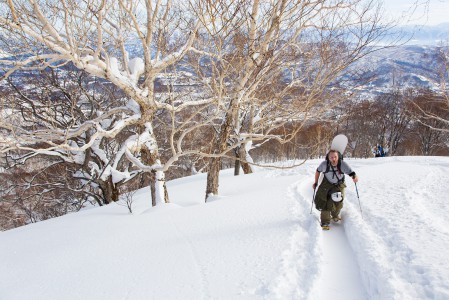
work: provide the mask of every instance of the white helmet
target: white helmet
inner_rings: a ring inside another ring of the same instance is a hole
[[[335,202],[339,202],[343,200],[342,193],[340,192],[335,192],[331,194],[331,199]]]

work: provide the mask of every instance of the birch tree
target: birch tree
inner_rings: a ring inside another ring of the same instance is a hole
[[[37,158],[55,165],[65,164],[66,169],[72,170],[72,180],[66,180],[66,187],[63,180],[56,185],[61,190],[72,190],[93,199],[100,205],[118,201],[119,189],[121,185],[133,179],[141,170],[131,168],[119,151],[126,139],[132,135],[132,127],[124,130],[112,139],[104,138],[98,138],[94,144],[81,153],[70,151],[42,151],[50,143],[57,143],[61,137],[61,133],[68,128],[77,126],[103,118],[102,125],[104,129],[113,128],[117,122],[121,122],[124,115],[132,115],[132,110],[120,106],[128,101],[119,90],[112,85],[92,77],[81,71],[68,68],[57,70],[49,68],[38,73],[7,79],[12,88],[4,92],[4,100],[3,111],[10,111],[3,116],[2,123],[10,126],[10,133],[16,133],[17,138],[22,144],[35,145],[41,149],[16,151],[12,150],[6,155],[10,169],[16,165],[33,165]],[[78,145],[84,145],[89,142],[91,136],[95,134],[95,130],[91,129],[85,131],[83,135],[68,137],[70,143]],[[45,169],[57,169],[48,165],[44,170],[35,169],[41,173],[40,178],[45,177]],[[41,183],[43,190],[51,191]],[[48,183],[52,186],[56,186],[53,181]],[[73,180],[77,187],[71,186]],[[43,136],[48,140],[42,140]],[[27,163],[28,159],[33,162]]]
[[[350,1],[240,1],[200,1],[196,11],[209,36],[203,40],[214,45],[203,48],[216,50],[209,57],[210,82],[207,86],[210,94],[219,95],[220,105],[224,108],[221,120],[216,126],[216,136],[208,171],[206,197],[218,193],[220,164],[223,156],[229,156],[230,151],[237,151],[240,160],[247,163],[252,161],[247,152],[253,143],[274,139],[284,143],[292,139],[308,120],[321,117],[331,108],[347,97],[343,97],[344,88],[337,77],[355,61],[367,53],[371,44],[382,37],[388,27],[380,24],[379,9],[374,2]],[[288,129],[283,134],[278,134],[281,128]],[[329,92],[333,85],[334,91]]]
[[[196,36],[197,24],[189,15],[181,1],[160,0],[150,1],[128,1],[124,0],[112,1],[101,0],[67,1],[9,0],[1,4],[0,26],[4,32],[2,48],[16,54],[14,59],[0,61],[8,67],[1,77],[6,78],[19,69],[23,70],[61,67],[69,63],[90,74],[106,79],[123,91],[131,101],[118,110],[129,112],[111,127],[102,127],[110,113],[84,123],[69,126],[64,130],[49,132],[45,131],[37,132],[36,140],[49,141],[43,148],[22,139],[22,134],[6,124],[2,124],[3,131],[1,151],[7,151],[12,149],[47,153],[68,152],[80,154],[97,144],[99,140],[105,137],[112,139],[128,126],[135,126],[137,129],[134,135],[130,136],[118,152],[140,169],[153,174],[153,203],[168,202],[164,173],[168,166],[161,162],[156,135],[153,126],[155,113],[161,109],[172,110],[180,109],[157,98],[154,89],[154,82],[158,75],[171,66],[176,65],[191,48]],[[84,144],[80,145],[72,142],[75,137],[85,135],[90,128],[95,131]],[[139,51],[133,53],[129,51],[132,46],[136,46]],[[195,105],[194,101],[184,105]]]

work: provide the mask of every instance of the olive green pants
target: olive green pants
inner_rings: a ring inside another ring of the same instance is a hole
[[[340,191],[344,200],[345,196],[345,187],[346,187],[345,183],[341,183],[338,185],[333,185],[324,177],[322,182],[318,188],[315,199],[315,205],[317,209],[321,211],[321,223],[330,223],[331,218],[335,218],[339,216],[340,212],[343,207],[343,201],[337,202],[332,201],[329,196],[332,192]]]
[[[327,200],[333,202],[332,208],[333,206],[333,210],[329,211],[330,210],[322,210],[321,213],[320,217],[321,219],[321,224],[328,223],[330,223],[331,219],[332,218],[336,218],[339,216],[340,212],[343,207],[343,201],[338,202],[334,202],[331,200]],[[329,207],[332,205],[330,204],[327,206]]]

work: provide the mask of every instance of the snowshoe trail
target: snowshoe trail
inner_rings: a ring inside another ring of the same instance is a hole
[[[363,214],[365,221],[355,217],[351,217],[351,241],[361,244],[355,248],[363,249],[366,254],[377,253],[377,257],[367,255],[359,260],[363,262],[364,268],[371,270],[363,274],[365,281],[371,283],[368,287],[370,295],[376,295],[380,298],[417,299],[424,294],[427,299],[446,299],[447,291],[435,287],[445,285],[446,279],[435,275],[442,267],[438,265],[429,265],[426,261],[431,257],[433,261],[446,261],[445,251],[433,251],[433,249],[447,249],[449,245],[449,234],[446,215],[449,208],[446,189],[447,181],[444,171],[436,171],[429,167],[427,162],[423,161],[423,168],[413,168],[412,172],[398,170],[379,178],[374,175],[379,174],[384,166],[380,165],[371,167],[372,172],[361,175],[369,182],[375,180],[385,189],[381,190],[364,185],[362,192],[367,201],[376,201],[376,207],[390,207],[381,214],[375,209],[364,209]],[[396,164],[408,164],[408,160],[397,158]],[[402,178],[401,186],[392,182],[394,178]]]
[[[320,276],[315,284],[316,287],[311,295],[311,299],[366,299],[366,294],[360,279],[360,270],[358,265],[354,258],[353,251],[350,246],[344,228],[344,224],[331,222],[329,231],[323,231],[322,237],[320,245],[322,251],[321,272]],[[358,290],[353,288],[358,286]]]
[[[366,299],[366,292],[360,276],[361,272],[350,244],[346,235],[344,223],[345,216],[343,211],[343,221],[336,222],[332,221],[329,226],[329,230],[318,230],[317,248],[321,254],[317,263],[318,275],[314,283],[309,296],[307,299]],[[311,184],[304,182],[298,188],[297,193],[301,203],[300,205],[305,206],[307,201],[310,207],[311,203],[306,199],[311,199]],[[313,209],[313,214],[305,211],[303,217],[315,220],[319,221],[314,223],[320,229],[319,216],[319,212]]]
[[[277,299],[361,299],[366,299],[366,294],[363,283],[360,278],[360,270],[346,235],[343,220],[337,223],[331,222],[329,231],[322,230],[316,210],[310,215],[310,210],[312,195],[311,183],[306,181],[288,186],[287,197],[291,204],[291,212],[298,221],[296,229],[291,235],[288,249],[285,250],[282,256],[282,265],[278,277],[274,280],[274,284],[270,289],[270,295]]]

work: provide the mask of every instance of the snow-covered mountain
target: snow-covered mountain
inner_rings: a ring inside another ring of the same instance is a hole
[[[405,38],[408,39],[407,44],[412,45],[429,45],[440,46],[442,43],[447,45],[449,37],[449,23],[441,23],[441,24],[430,26],[418,25],[414,25],[404,26],[397,28],[403,32]]]
[[[348,177],[342,224],[331,224],[330,231],[321,231],[318,211],[311,210],[314,174],[320,160],[311,160],[296,168],[284,169],[258,169],[256,173],[235,177],[231,169],[222,171],[220,178],[220,195],[204,204],[206,173],[167,182],[172,203],[152,208],[149,189],[140,190],[134,195],[133,214],[128,213],[127,207],[112,204],[21,227],[0,233],[0,299],[16,300],[23,299],[136,299],[282,299],[314,300],[329,299],[449,299],[449,263],[445,249],[449,249],[449,230],[447,213],[449,209],[447,177],[449,166],[449,157],[388,157],[365,159],[350,159],[346,160],[359,175],[358,192]]]
[[[444,67],[441,60],[442,51],[443,47],[437,46],[415,45],[402,45],[375,51],[364,57],[353,65],[350,69],[352,72],[363,73],[363,77],[368,80],[357,88],[364,93],[371,96],[389,91],[394,88],[398,88],[402,89],[410,87],[417,88],[428,88],[432,90],[438,91],[440,87],[440,83],[442,79],[441,72]],[[351,74],[347,73],[345,78]]]
[[[410,87],[417,88],[427,88],[436,91],[440,91],[440,84],[443,79],[441,75],[444,67],[442,60],[443,55],[448,55],[449,51],[449,22],[434,26],[414,25],[397,27],[392,29],[390,32],[391,41],[388,37],[380,43],[377,49],[380,49],[369,54],[361,59],[350,68],[348,72],[344,74],[343,78],[350,81],[354,79],[353,72],[362,76],[361,85],[357,84],[353,84],[362,94],[369,98],[379,94],[391,91],[393,89],[402,89]],[[395,46],[385,48],[385,45],[391,45],[390,43],[395,44]],[[445,77],[446,83],[449,79]]]

